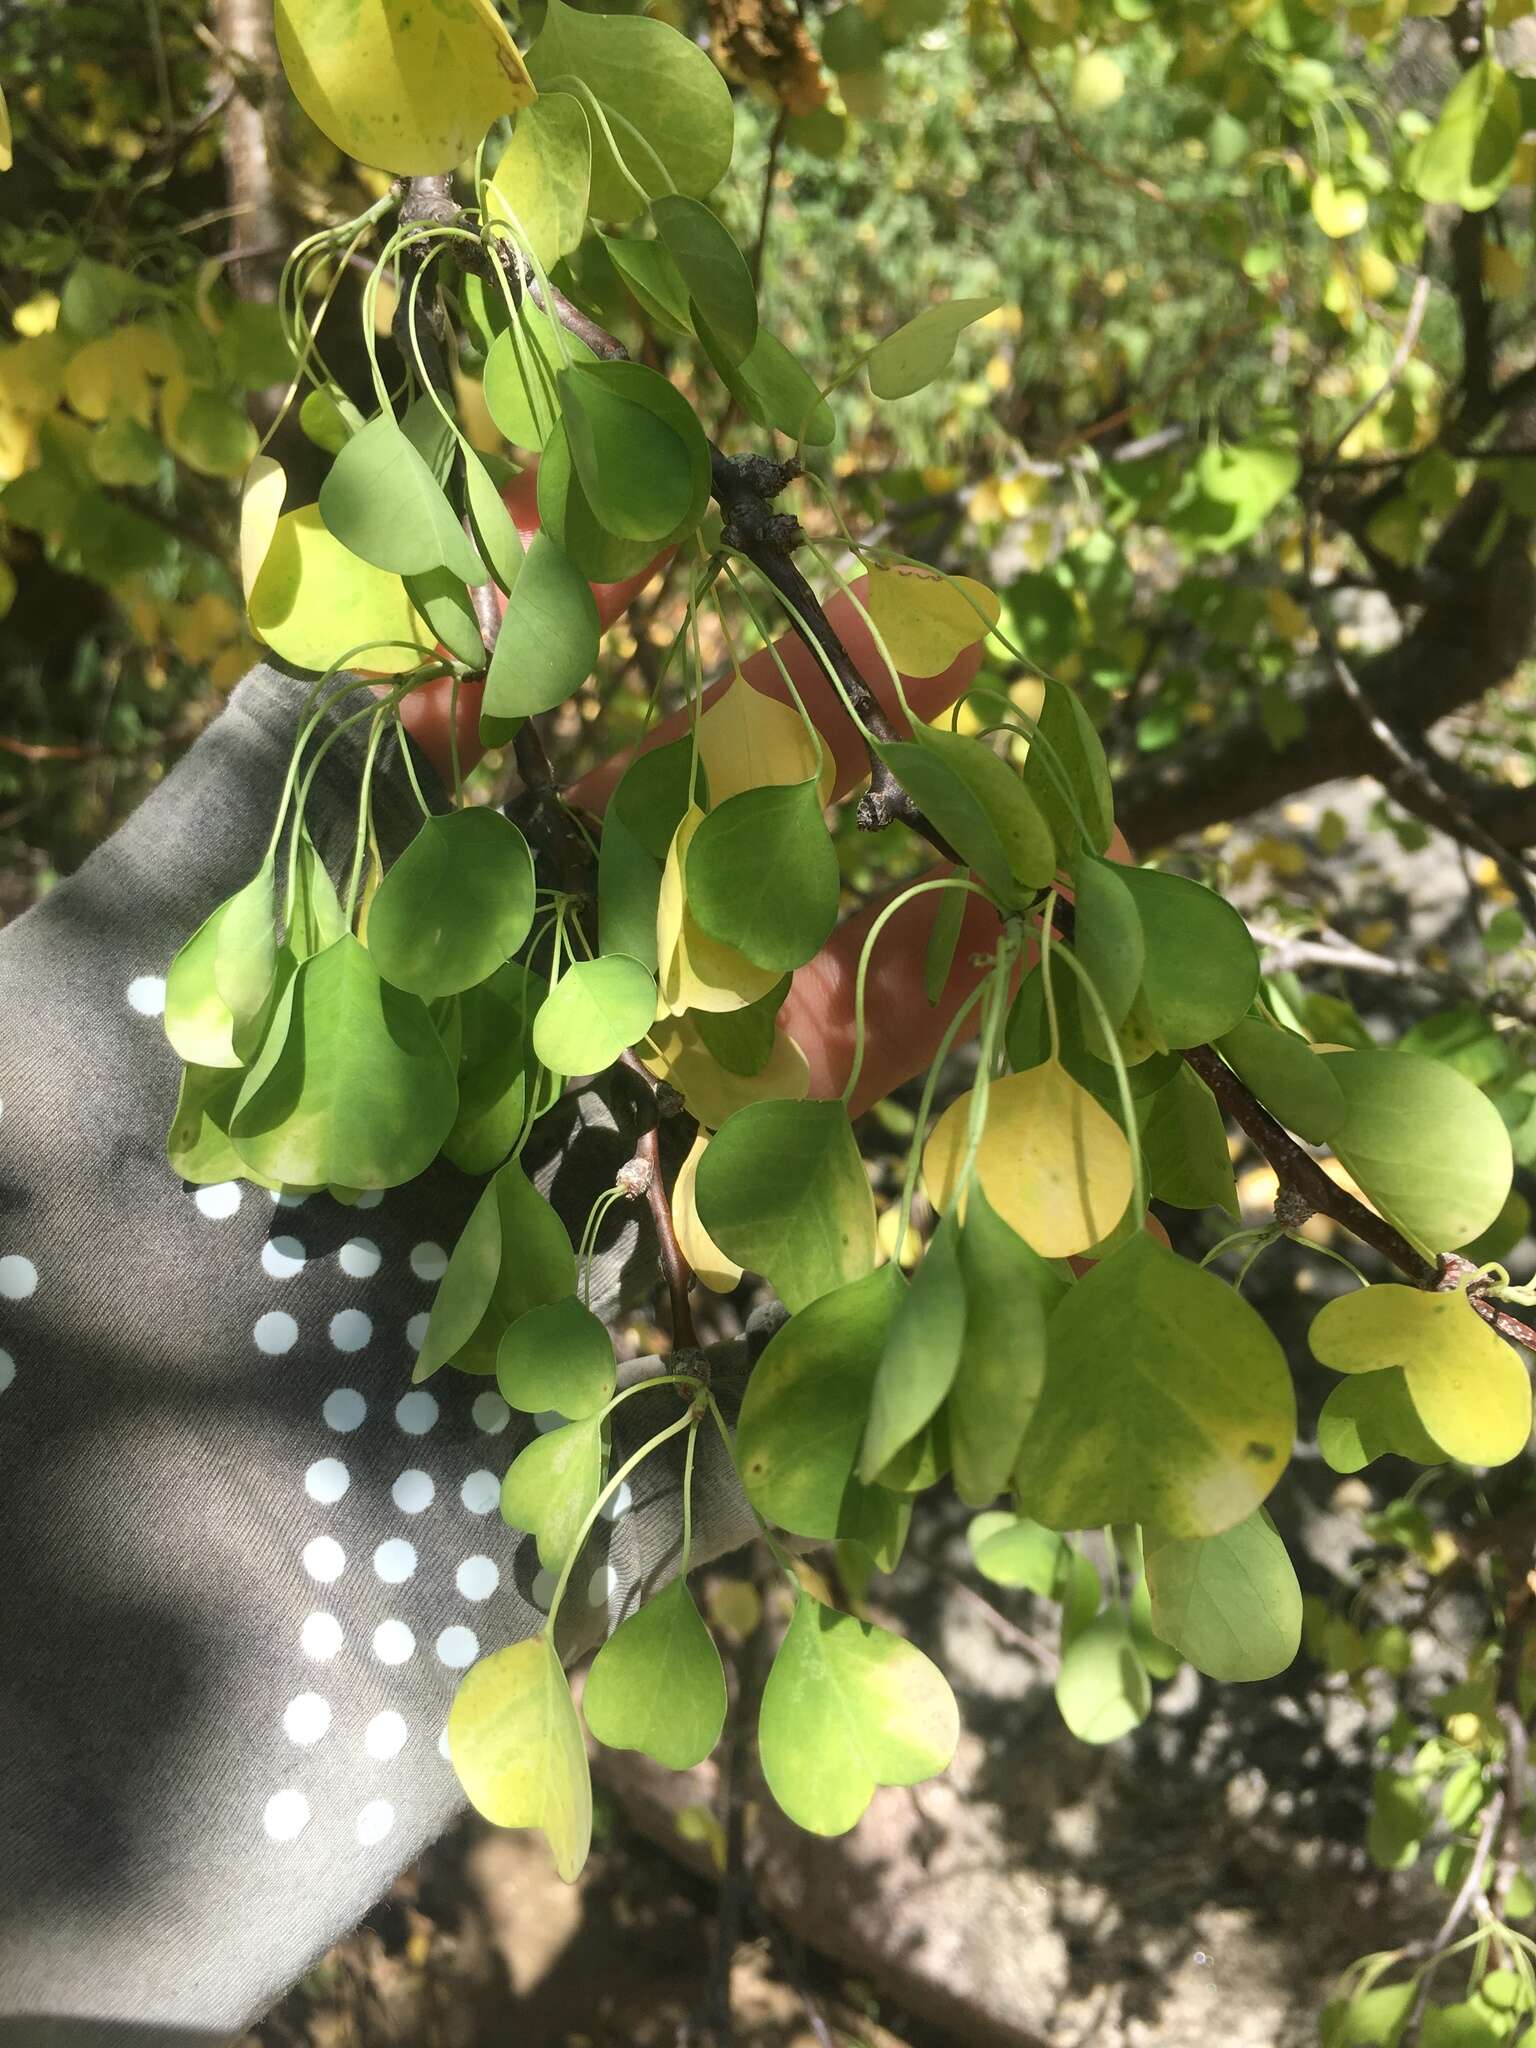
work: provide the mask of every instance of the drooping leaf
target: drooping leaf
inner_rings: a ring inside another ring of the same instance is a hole
[[[525,553],[517,528],[481,456],[471,449],[463,454],[468,513],[476,547],[495,581],[508,594],[522,571]]]
[[[234,1046],[235,1019],[216,982],[216,966],[222,929],[236,899],[229,899],[217,906],[178,951],[167,974],[163,1020],[166,1037],[185,1063],[212,1068],[237,1068],[243,1063]]]
[[[708,196],[730,165],[734,121],[729,89],[706,52],[660,20],[637,16],[591,16],[566,5],[564,0],[550,0],[542,31],[528,54],[528,68],[542,91],[561,90],[562,81],[577,79],[604,112],[612,144],[598,121],[592,121],[591,210],[601,219],[621,223],[634,218],[650,198],[673,190],[699,198]]]
[[[875,1212],[872,1192],[842,1103],[820,1101],[753,1102],[732,1115],[716,1133],[697,1170],[697,1200],[700,1219],[717,1245],[746,1268],[764,1275],[793,1313],[833,1290],[870,1273],[876,1254]]]
[[[1433,127],[1420,139],[1410,153],[1407,166],[1407,182],[1420,198],[1432,204],[1452,204],[1473,212],[1489,209],[1508,185],[1514,173],[1517,147],[1525,125],[1517,82],[1489,55],[1468,69],[1451,90]]]
[[[720,1654],[692,1599],[684,1578],[677,1578],[625,1620],[597,1653],[583,1692],[583,1710],[590,1732],[608,1748],[638,1750],[671,1770],[689,1769],[708,1756],[719,1739],[728,1703]]]
[[[675,832],[662,872],[657,904],[657,944],[660,1000],[664,1008],[675,1016],[699,1010],[726,1012],[746,1007],[767,995],[780,976],[779,968],[759,966],[736,948],[709,937],[692,913],[685,896],[684,877],[691,843],[705,821],[703,812],[691,804]]]
[[[390,675],[414,668],[432,649],[432,637],[416,613],[401,578],[366,563],[335,539],[324,523],[317,504],[284,513],[277,519],[264,560],[248,598],[251,627],[279,657],[301,668],[322,672],[341,656],[353,656],[370,669]]]
[[[1009,1479],[1044,1379],[1046,1315],[1066,1291],[1066,1282],[999,1217],[980,1186],[972,1187],[959,1235],[958,1260],[965,1298],[964,1330],[958,1364],[946,1403],[955,1489],[969,1506],[983,1506],[998,1496]]]
[[[397,1186],[426,1170],[452,1125],[458,1104],[455,1071],[422,1000],[384,982],[368,952],[348,933],[298,966],[267,1027],[260,1052],[245,1079],[229,1127],[241,1155],[267,1179],[297,1185],[339,1185],[364,1189]]]
[[[759,334],[756,293],[747,264],[732,236],[709,208],[696,199],[670,193],[653,199],[651,213],[662,241],[672,257],[691,298],[731,360],[739,365],[750,356]]]
[[[689,1110],[707,1130],[716,1130],[743,1107],[763,1101],[802,1101],[808,1093],[810,1076],[807,1060],[794,1039],[777,1023],[767,1061],[752,1076],[741,1076],[716,1057],[702,1035],[697,1014],[658,1020],[649,1034],[650,1051],[642,1056],[647,1069],[681,1093]]]
[[[885,338],[865,360],[872,393],[878,398],[892,400],[914,394],[938,377],[950,363],[959,334],[967,327],[998,309],[1005,302],[998,297],[954,299],[926,310]]]
[[[909,678],[926,678],[943,674],[964,650],[978,643],[997,622],[1001,607],[996,593],[969,577],[950,578],[912,568],[870,568],[865,603],[897,671]]]
[[[321,516],[332,536],[365,561],[404,576],[443,568],[468,584],[483,580],[483,568],[433,471],[388,410],[368,422],[341,450],[321,487],[318,503]]]
[[[623,282],[652,323],[665,331],[687,336],[692,330],[693,319],[688,288],[664,241],[609,237],[602,244]]]
[[[552,989],[533,1022],[533,1046],[538,1057],[552,1072],[570,1076],[603,1072],[646,1033],[655,1015],[656,984],[649,970],[637,960],[618,954],[605,954],[600,958],[572,963]]]
[[[498,1387],[510,1406],[531,1415],[555,1411],[574,1421],[594,1416],[612,1398],[616,1377],[613,1344],[603,1324],[574,1294],[555,1302],[529,1309],[505,1331],[497,1351],[496,1371]]]
[[[587,578],[542,531],[533,537],[511,592],[488,672],[483,707],[484,715],[502,720],[530,715],[559,705],[583,684],[597,662],[600,639],[598,613]]]
[[[435,641],[472,672],[484,671],[487,656],[481,628],[466,582],[449,570],[436,568],[406,576],[402,579],[411,602],[426,623]],[[476,584],[485,581],[483,569],[476,572]]]
[[[1145,940],[1135,903],[1116,866],[1083,851],[1072,867],[1075,919],[1074,949],[1115,1029],[1125,1021],[1143,979],[1145,960]],[[1089,1005],[1085,1005],[1084,1031],[1100,1059],[1108,1056]]]
[[[1133,1188],[1132,1157],[1124,1132],[1096,1100],[1069,1075],[1058,1060],[991,1082],[975,1172],[990,1204],[1000,1218],[1044,1258],[1083,1253],[1107,1238],[1125,1213]],[[924,1182],[934,1206],[946,1211],[959,1197],[959,1181],[967,1150],[972,1094],[969,1090],[945,1111],[927,1142],[923,1158]]]
[[[1263,1104],[1284,1125],[1315,1145],[1329,1141],[1345,1119],[1346,1104],[1336,1076],[1327,1062],[1296,1033],[1273,1026],[1255,1017],[1246,1017],[1216,1041],[1216,1049]]]
[[[1103,1613],[1076,1634],[1065,1647],[1055,1686],[1055,1698],[1068,1729],[1081,1741],[1101,1745],[1117,1740],[1145,1720],[1152,1706],[1150,1678],[1136,1650],[1126,1615],[1116,1608]]]
[[[1363,1288],[1329,1301],[1313,1320],[1308,1341],[1320,1363],[1345,1373],[1373,1373],[1403,1367],[1407,1391],[1425,1432],[1449,1456],[1475,1465],[1506,1463],[1524,1449],[1531,1431],[1532,1401],[1529,1374],[1520,1356],[1482,1320],[1462,1290],[1431,1292],[1395,1283]]]
[[[535,1534],[540,1565],[554,1574],[563,1572],[573,1553],[583,1525],[597,1499],[603,1483],[603,1429],[595,1416],[539,1433],[517,1456],[505,1474],[501,1492],[501,1516],[511,1528]]]
[[[555,1211],[533,1188],[519,1163],[513,1159],[500,1168],[481,1195],[457,1241],[437,1293],[412,1379],[419,1384],[448,1362],[473,1373],[493,1373],[502,1332],[533,1307],[555,1302],[575,1292],[576,1264],[567,1233]]]
[[[999,1510],[975,1516],[969,1526],[966,1537],[975,1567],[988,1581],[1012,1589],[1024,1588],[1061,1605],[1063,1641],[1075,1635],[1092,1620],[1102,1602],[1103,1588],[1098,1572],[1084,1554],[1065,1537],[1030,1518]]]
[[[521,1136],[526,1116],[558,1094],[561,1082],[542,1073],[532,1051],[532,1020],[548,989],[543,980],[518,962],[510,962],[480,986],[465,991],[459,1000],[462,1043],[460,1056],[458,1116],[443,1149],[446,1157],[467,1174],[487,1174],[500,1166]]]
[[[942,727],[918,727],[917,743],[924,752],[937,756],[980,805],[1002,849],[1011,881],[1027,891],[1049,886],[1058,866],[1055,842],[1043,816],[1018,773],[986,745]],[[963,854],[969,849],[962,844],[957,847]]]
[[[1330,1391],[1319,1414],[1317,1428],[1318,1447],[1326,1463],[1338,1473],[1354,1473],[1384,1454],[1401,1455],[1427,1467],[1444,1462],[1446,1454],[1426,1432],[1401,1369],[1389,1368],[1345,1377]]]
[[[228,1135],[228,1126],[242,1078],[237,1069],[203,1067],[187,1063],[182,1070],[177,1102],[167,1137],[167,1157],[173,1171],[183,1180],[199,1187],[251,1176],[251,1170],[240,1157]]]
[[[1373,1204],[1429,1257],[1467,1243],[1492,1224],[1505,1202],[1513,1174],[1512,1149],[1507,1129],[1489,1098],[1446,1063],[1414,1054],[1376,1051],[1327,1054],[1324,1062],[1344,1093],[1346,1115],[1331,1137],[1332,1148]]]
[[[1224,1121],[1209,1088],[1183,1064],[1142,1107],[1140,1136],[1152,1193],[1156,1198],[1177,1207],[1197,1209],[1216,1205],[1236,1219],[1239,1205]]]
[[[752,351],[741,363],[733,363],[726,348],[715,340],[702,316],[698,321],[701,340],[714,368],[743,411],[758,425],[819,448],[828,445],[835,437],[835,420],[814,379],[776,336],[760,324]]]
[[[672,531],[685,516],[692,496],[693,466],[689,445],[651,405],[639,402],[638,392],[665,381],[644,366],[619,362],[594,362],[558,372],[556,380],[567,439],[587,500],[605,530],[627,540],[657,542]]]
[[[559,408],[554,379],[568,358],[576,364],[596,362],[595,352],[576,336],[563,332],[558,341],[546,315],[524,299],[519,305],[516,318],[495,334],[487,352],[483,373],[483,392],[492,420],[507,440],[517,447],[543,449],[559,421]]]
[[[450,1710],[447,1734],[450,1758],[465,1793],[477,1811],[498,1826],[536,1826],[546,1835],[561,1879],[572,1884],[583,1868],[590,1845],[592,1812],[590,1779],[582,1732],[565,1674],[551,1642],[542,1634],[510,1646],[478,1661],[461,1682]]]
[[[759,1723],[759,1752],[765,1779],[777,1803],[795,1823],[820,1836],[841,1835],[856,1824],[879,1785],[914,1785],[947,1767],[958,1741],[958,1714],[950,1688],[936,1666],[913,1646],[889,1632],[830,1609],[802,1592],[764,1688]]]
[[[959,1366],[966,1326],[967,1296],[958,1248],[959,1230],[952,1217],[941,1220],[907,1288],[902,1292],[889,1328],[871,1394],[869,1415],[860,1450],[859,1478],[872,1484],[902,1449],[923,1431],[944,1403]]]
[[[717,809],[741,793],[759,788],[802,784],[828,771],[826,761],[820,759],[816,739],[794,706],[769,696],[748,683],[740,674],[707,707],[697,723],[697,752],[706,776],[710,804]],[[823,795],[830,794],[830,785],[824,783]]]
[[[1158,1635],[1209,1678],[1248,1682],[1274,1676],[1292,1664],[1301,1640],[1301,1594],[1288,1553],[1268,1514],[1261,1508],[1235,1526],[1213,1537],[1175,1540],[1149,1528],[1144,1534],[1144,1558],[1154,1626]]]
[[[804,965],[821,948],[836,920],[841,879],[836,852],[824,822],[815,778],[801,783],[748,789],[717,804],[700,823],[690,841],[684,870],[687,908],[710,939],[742,953],[753,965],[780,973]]]
[[[280,464],[270,456],[257,455],[251,463],[242,486],[239,535],[239,556],[242,588],[248,604],[258,575],[270,548],[286,493],[286,478]]]
[[[512,222],[523,232],[537,262],[547,270],[579,247],[585,226],[589,196],[592,150],[588,117],[580,100],[566,93],[546,93],[521,110],[486,192],[487,218]]]
[[[696,1203],[696,1175],[698,1163],[709,1141],[707,1134],[700,1132],[675,1177],[671,1198],[672,1220],[680,1251],[701,1284],[718,1293],[730,1293],[740,1281],[743,1269],[719,1250],[698,1218]]]
[[[289,84],[304,111],[325,136],[348,155],[396,175],[448,172],[474,150],[493,121],[529,104],[536,94],[520,54],[489,0],[422,0],[405,9],[389,0],[351,0],[348,5],[315,7],[300,0],[276,0],[277,47]]]
[[[1214,1535],[1242,1520],[1265,1499],[1288,1459],[1295,1428],[1295,1400],[1283,1353],[1261,1317],[1222,1281],[1139,1232],[1072,1287],[1048,1322],[1046,1380],[1014,1476],[1020,1497],[1039,1521],[1063,1529],[1139,1520],[1184,1537]]]
[[[1143,992],[1152,1024],[1170,1048],[1178,1049],[1222,1036],[1246,1017],[1259,983],[1258,952],[1240,914],[1213,892],[1178,875],[1131,867],[1120,870],[1121,880],[1130,892],[1146,937]]]
[[[368,950],[387,982],[431,1000],[473,988],[497,970],[527,938],[534,912],[534,871],[527,843],[513,822],[490,807],[476,806],[425,819],[411,842],[387,872],[369,911]]]
[[[1090,851],[1101,854],[1109,843],[1113,828],[1113,800],[1103,743],[1076,692],[1056,680],[1046,680],[1044,696],[1022,776],[1062,851],[1072,848],[1081,836],[1077,821],[1080,817]]]

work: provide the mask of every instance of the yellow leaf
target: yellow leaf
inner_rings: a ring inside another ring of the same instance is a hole
[[[401,579],[358,559],[327,531],[314,504],[281,515],[248,601],[252,628],[277,655],[301,668],[322,672],[344,656],[380,673],[399,673],[415,667],[434,645],[432,635],[414,611]]]
[[[37,455],[36,432],[31,420],[0,405],[0,483],[11,481],[33,466]]]
[[[1365,1287],[1328,1303],[1314,1320],[1308,1337],[1315,1357],[1328,1368],[1349,1374],[1402,1366],[1413,1405],[1430,1436],[1451,1457],[1472,1464],[1497,1466],[1519,1455],[1530,1435],[1532,1411],[1530,1380],[1522,1359],[1479,1316],[1462,1290],[1429,1292],[1396,1283]]]
[[[122,336],[110,333],[88,343],[70,360],[64,373],[64,394],[72,408],[84,418],[98,422],[125,414],[147,427],[153,415],[153,393],[136,349],[124,346]]]
[[[716,1246],[699,1218],[696,1206],[696,1175],[698,1162],[708,1142],[707,1136],[700,1132],[678,1172],[672,1190],[671,1213],[679,1248],[700,1282],[717,1293],[730,1293],[742,1278],[743,1268],[733,1262]]]
[[[809,1089],[809,1067],[798,1045],[782,1026],[778,1027],[768,1061],[756,1075],[742,1076],[731,1072],[708,1050],[692,1019],[685,1016],[664,1019],[653,1025],[649,1038],[651,1050],[641,1055],[649,1071],[665,1080],[683,1096],[688,1109],[706,1129],[717,1129],[736,1109],[760,1100],[803,1100]]]
[[[902,675],[920,679],[942,674],[964,650],[982,640],[999,619],[1000,600],[988,587],[968,577],[943,578],[920,571],[873,568],[869,573],[866,605],[893,661]]]
[[[207,665],[217,653],[239,638],[241,627],[240,617],[228,599],[209,591],[187,605],[176,608],[169,618],[171,642],[189,663]]]
[[[29,338],[53,332],[56,327],[60,308],[59,298],[54,292],[42,292],[25,301],[16,308],[12,316],[12,323],[18,333]]]
[[[259,572],[266,558],[281,512],[286,489],[286,479],[280,464],[270,456],[258,455],[252,462],[242,485],[239,534],[239,557],[242,587],[248,604]]]
[[[11,121],[3,90],[0,90],[0,171],[10,170],[13,162],[13,138]]]
[[[363,163],[403,176],[450,171],[474,150],[493,121],[531,103],[538,96],[514,42],[488,0],[351,0],[349,7],[315,7],[310,0],[276,0],[277,46],[289,83],[305,112],[328,139]]]
[[[693,1010],[723,1013],[746,1007],[767,993],[780,978],[778,970],[758,967],[736,949],[706,936],[687,908],[682,881],[688,846],[705,817],[697,805],[691,806],[675,833],[663,872],[658,908],[659,1016]]]
[[[479,1660],[461,1681],[449,1713],[447,1731],[450,1758],[467,1796],[478,1811],[499,1826],[535,1826],[546,1834],[561,1879],[574,1883],[590,1847],[592,1813],[591,1788],[581,1728],[567,1682],[552,1644],[541,1633]]]
[[[1331,175],[1324,172],[1316,180],[1312,188],[1310,201],[1313,217],[1325,235],[1333,239],[1340,239],[1363,228],[1369,216],[1369,205],[1366,193],[1358,187],[1336,185]]]
[[[1126,76],[1116,61],[1107,51],[1091,50],[1080,56],[1074,67],[1069,90],[1072,109],[1078,113],[1098,113],[1115,104],[1124,93]]]
[[[801,784],[817,773],[817,746],[794,706],[762,694],[739,675],[703,713],[698,726],[698,750],[705,772],[711,808],[717,808],[730,797],[752,788]],[[829,752],[822,750],[823,801],[827,801],[835,768]]]
[[[1130,1150],[1121,1127],[1057,1060],[992,1082],[976,1168],[983,1191],[997,1214],[1045,1258],[1083,1253],[1108,1237],[1124,1215],[1135,1184]],[[925,1185],[936,1207],[946,1210],[954,1196],[966,1150],[971,1098],[969,1090],[944,1112],[927,1143],[923,1163]]]
[[[0,351],[0,404],[28,417],[38,417],[54,411],[62,397],[65,370],[71,354],[70,345],[62,335],[51,333],[22,340]]]

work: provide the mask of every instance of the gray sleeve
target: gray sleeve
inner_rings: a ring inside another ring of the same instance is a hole
[[[166,969],[180,943],[260,862],[305,685],[265,668],[240,685],[225,713],[115,838],[0,940],[0,2041],[159,2042],[225,2038],[263,2010],[349,1925],[461,1806],[442,1735],[456,1680],[475,1656],[534,1631],[551,1590],[531,1548],[497,1514],[499,1478],[529,1429],[486,1383],[448,1372],[412,1392],[410,1370],[439,1274],[479,1186],[441,1163],[412,1185],[345,1209],[325,1195],[279,1200],[244,1184],[185,1189],[164,1160],[178,1066],[159,1025]],[[652,1462],[614,1503],[572,1585],[573,1640],[590,1640],[676,1559],[676,1474]],[[635,1144],[628,1110],[583,1096],[543,1133],[543,1182],[574,1225]],[[316,837],[332,866],[350,846],[358,755],[348,734],[332,750],[311,799]],[[719,1445],[700,1436],[700,1555],[745,1540],[748,1520]],[[615,1213],[593,1304],[609,1313],[655,1273],[647,1219]],[[397,845],[416,814],[400,763],[387,760],[378,780],[377,825]],[[665,1390],[629,1401],[621,1415],[668,1403]]]

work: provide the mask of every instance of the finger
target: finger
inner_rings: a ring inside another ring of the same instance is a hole
[[[835,760],[837,776],[834,794],[840,798],[870,771],[864,739],[816,653],[794,632],[787,632],[776,642],[778,662],[766,648],[753,654],[742,665],[746,680],[768,697],[791,703],[794,696],[779,667],[781,661]],[[850,596],[839,592],[826,607],[828,619],[899,734],[910,730],[897,695],[896,686],[867,626]],[[937,677],[904,680],[903,687],[914,716],[927,722],[964,694],[980,665],[980,643],[966,650]],[[578,805],[600,814],[632,755],[625,752],[586,775],[568,793]],[[648,751],[680,736],[690,725],[693,710],[686,706],[663,721],[642,741],[638,751]],[[728,675],[705,691],[703,701],[707,708],[733,680]],[[867,579],[859,579],[853,589],[862,598]]]
[[[889,919],[871,953],[865,992],[866,1045],[859,1081],[849,1106],[856,1115],[928,1067],[956,1011],[981,980],[1000,937],[1000,919],[990,903],[973,894],[967,897],[954,959],[936,1004],[929,1002],[924,985],[929,942],[946,894],[935,889],[915,898]],[[847,1083],[854,1053],[856,980],[860,956],[870,928],[899,891],[892,891],[840,925],[813,960],[797,972],[779,1017],[801,1048],[810,1067],[810,1095],[820,1098],[839,1097]],[[1107,858],[1129,864],[1134,857],[1117,829],[1106,850]],[[1027,970],[1038,954],[1032,941],[1027,943],[1021,966]],[[970,1037],[980,1022],[974,1011],[959,1036]],[[927,881],[955,871],[937,867],[918,879]]]

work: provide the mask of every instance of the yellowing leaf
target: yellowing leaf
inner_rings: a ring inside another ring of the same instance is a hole
[[[1317,178],[1312,188],[1310,203],[1314,219],[1325,235],[1335,239],[1343,238],[1363,227],[1369,215],[1369,205],[1366,193],[1358,187],[1336,185],[1332,176],[1325,172]]]
[[[1083,1253],[1109,1236],[1124,1214],[1133,1191],[1132,1155],[1121,1127],[1057,1060],[992,1082],[976,1170],[985,1194],[997,1214],[1045,1258]],[[924,1149],[923,1172],[929,1196],[944,1211],[953,1200],[966,1151],[971,1095],[968,1091],[945,1111]]]
[[[58,295],[52,292],[40,292],[17,306],[12,315],[12,323],[17,333],[29,338],[53,332],[57,325],[60,307]]]
[[[267,556],[278,522],[286,490],[286,479],[280,463],[268,456],[258,455],[253,461],[242,486],[239,537],[239,554],[242,586],[248,604],[258,575]]]
[[[363,666],[387,674],[413,669],[433,645],[432,636],[414,611],[401,579],[356,558],[326,530],[315,504],[283,514],[276,523],[268,551],[249,597],[251,627],[279,656],[299,667],[322,672],[341,657],[355,657]]]
[[[699,1219],[696,1204],[696,1175],[698,1162],[709,1140],[702,1132],[695,1140],[675,1179],[671,1204],[673,1222],[679,1248],[701,1283],[717,1293],[730,1293],[741,1279],[743,1268],[732,1261],[716,1246]]]
[[[53,411],[63,395],[64,375],[72,352],[66,337],[53,332],[22,340],[0,351],[0,404],[24,416],[37,417]]]
[[[1313,1321],[1308,1338],[1315,1356],[1334,1371],[1356,1373],[1403,1367],[1413,1407],[1428,1434],[1449,1456],[1476,1465],[1499,1465],[1520,1454],[1530,1435],[1532,1411],[1530,1379],[1522,1359],[1479,1316],[1462,1290],[1430,1292],[1395,1283],[1366,1287],[1328,1303]]]
[[[673,838],[664,868],[658,905],[659,1016],[694,1009],[720,1014],[745,1007],[767,993],[780,978],[778,969],[758,967],[735,948],[707,937],[688,910],[683,887],[684,865],[689,845],[706,815],[695,804],[688,809]]]
[[[84,418],[99,421],[125,414],[147,427],[153,414],[153,396],[140,354],[133,346],[124,347],[122,336],[110,333],[85,344],[69,362],[64,372],[64,394],[72,408]]]
[[[717,1129],[732,1113],[750,1103],[765,1100],[804,1100],[809,1088],[809,1067],[798,1045],[782,1026],[776,1026],[771,1053],[763,1068],[751,1076],[738,1075],[725,1067],[705,1044],[693,1020],[684,1016],[659,1020],[648,1035],[651,1050],[641,1054],[647,1069],[682,1093],[688,1109],[706,1129]]]
[[[1094,114],[1105,110],[1121,99],[1125,89],[1125,75],[1113,56],[1102,50],[1090,50],[1079,57],[1074,67],[1069,90],[1072,109],[1078,113]]]
[[[3,91],[0,89],[0,171],[8,170],[12,167],[13,157],[13,140],[11,119]]]
[[[362,162],[403,176],[449,171],[473,151],[493,121],[531,103],[537,95],[516,46],[488,0],[303,0],[276,0],[277,46],[289,83],[306,114],[329,140]]]
[[[875,568],[869,572],[866,602],[872,618],[898,670],[906,677],[926,678],[942,674],[965,649],[979,642],[996,623],[1000,614],[1000,598],[984,585],[968,577],[944,578],[919,571]]]
[[[563,1669],[549,1640],[541,1634],[482,1658],[462,1680],[448,1716],[449,1755],[464,1790],[476,1810],[499,1826],[535,1826],[546,1834],[561,1879],[573,1883],[586,1859],[591,1840],[591,1786],[581,1728]]]
[[[730,797],[757,787],[799,785],[817,773],[817,747],[794,706],[763,694],[738,676],[703,713],[698,724],[698,750],[705,772],[712,809],[717,808]],[[820,790],[826,802],[836,767],[829,752],[824,749]]]

